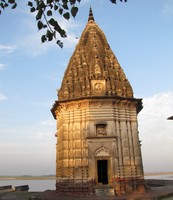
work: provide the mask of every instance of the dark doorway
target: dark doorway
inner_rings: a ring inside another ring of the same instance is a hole
[[[108,160],[97,160],[97,165],[98,179],[98,183],[107,184],[108,184]]]

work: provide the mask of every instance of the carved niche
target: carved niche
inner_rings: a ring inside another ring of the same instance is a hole
[[[92,92],[97,93],[105,91],[105,80],[91,80],[92,90]]]
[[[96,124],[96,135],[99,136],[105,136],[106,134],[106,124]]]

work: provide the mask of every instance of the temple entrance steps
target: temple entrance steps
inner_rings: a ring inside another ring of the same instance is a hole
[[[108,185],[99,185],[95,186],[95,195],[98,196],[115,196],[114,188],[112,186]]]

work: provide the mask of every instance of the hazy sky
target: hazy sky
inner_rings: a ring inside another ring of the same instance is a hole
[[[29,13],[29,7],[26,6],[26,1],[20,1],[17,9],[13,11],[9,9],[2,13],[0,17],[0,175],[26,175],[55,174],[55,150],[56,138],[54,137],[56,130],[56,124],[50,110],[54,102],[57,98],[56,89],[60,87],[61,81],[69,60],[78,41],[76,38],[80,36],[87,22],[90,4],[92,6],[95,20],[105,34],[110,45],[133,88],[136,97],[143,98],[143,103],[144,107],[139,116],[139,135],[142,142],[142,151],[144,168],[145,172],[162,171],[173,171],[173,121],[166,120],[169,116],[173,115],[173,0],[135,0],[122,3],[118,1],[117,5],[111,4],[109,0],[82,0],[77,17],[73,20],[65,21],[60,18],[61,25],[67,30],[68,38],[64,40],[64,48],[60,49],[55,43],[41,44],[40,39],[42,32],[38,32],[34,16]]]

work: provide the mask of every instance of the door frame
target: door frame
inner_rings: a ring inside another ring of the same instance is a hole
[[[111,164],[111,160],[110,156],[103,156],[99,157],[95,157],[95,176],[96,184],[100,184],[98,181],[98,165],[97,167],[98,163],[97,161],[100,160],[107,160],[107,170],[108,184],[110,184],[112,182],[111,177],[112,173],[111,169],[112,170]]]

